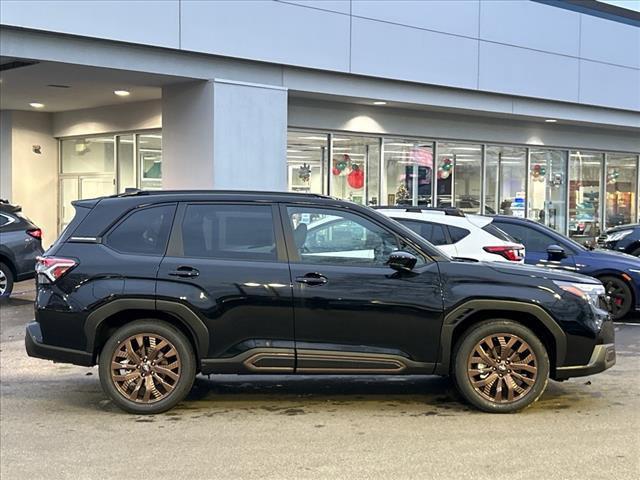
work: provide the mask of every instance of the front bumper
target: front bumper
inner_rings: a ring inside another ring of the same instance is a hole
[[[614,343],[596,345],[589,361],[587,365],[570,366],[560,367],[556,368],[555,380],[564,380],[573,377],[578,377],[592,375],[603,371],[615,365],[616,361],[616,355]]]
[[[92,353],[44,344],[40,324],[34,321],[28,324],[26,328],[25,346],[27,354],[31,357],[44,359],[62,363],[69,363],[84,366],[92,366],[95,364]]]

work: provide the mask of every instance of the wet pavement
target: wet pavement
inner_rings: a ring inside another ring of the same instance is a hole
[[[460,401],[448,380],[436,377],[306,376],[216,376],[199,378],[188,400],[164,415],[139,416],[122,413],[102,394],[96,368],[77,367],[28,358],[24,350],[24,326],[33,316],[31,285],[21,283],[12,299],[0,305],[0,476],[2,480],[23,479],[163,478],[180,479],[348,478],[519,479],[634,479],[640,477],[640,323],[620,324],[616,326],[618,365],[603,374],[558,383],[551,381],[545,394],[532,408],[516,415],[491,415],[477,412]]]

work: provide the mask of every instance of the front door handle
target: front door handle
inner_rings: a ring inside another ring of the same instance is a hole
[[[317,286],[327,284],[328,280],[325,276],[315,272],[311,273],[308,273],[303,276],[296,277],[296,282],[305,284],[311,286]]]
[[[193,267],[187,266],[180,266],[175,270],[168,273],[169,275],[174,276],[189,278],[196,277],[199,275],[199,271]]]

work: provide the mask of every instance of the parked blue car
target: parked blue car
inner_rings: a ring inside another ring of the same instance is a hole
[[[616,319],[621,319],[632,311],[640,310],[640,258],[609,250],[591,250],[541,224],[531,220],[506,216],[495,216],[492,223],[526,246],[525,263],[549,268],[562,269],[595,277],[602,281],[610,298],[612,315]]]

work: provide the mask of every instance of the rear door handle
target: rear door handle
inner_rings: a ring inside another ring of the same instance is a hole
[[[305,284],[311,286],[317,286],[326,284],[329,280],[324,276],[315,272],[313,273],[308,273],[303,276],[296,277],[296,282]]]
[[[180,266],[175,270],[168,273],[169,275],[174,276],[183,277],[187,278],[196,277],[199,275],[199,271],[193,267],[187,266]]]

